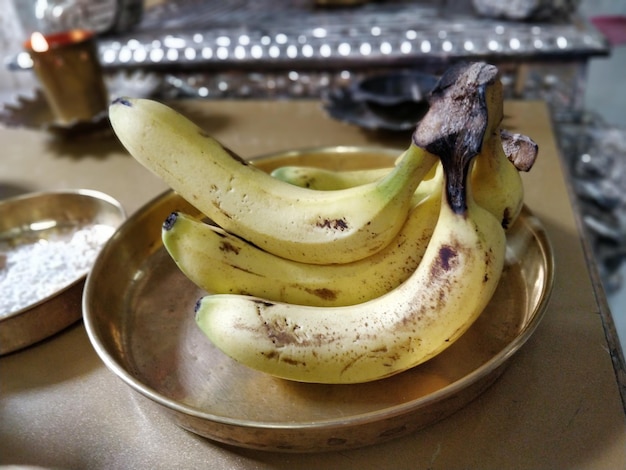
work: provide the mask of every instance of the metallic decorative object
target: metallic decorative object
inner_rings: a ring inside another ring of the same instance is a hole
[[[378,131],[380,130],[385,131],[407,132],[415,129],[416,123],[419,118],[412,119],[392,117],[377,113],[364,102],[354,100],[350,90],[347,88],[338,88],[324,93],[323,100],[324,108],[331,117],[337,120],[369,130]]]
[[[323,95],[325,109],[333,118],[343,121],[368,129],[378,130],[405,131],[414,129],[417,123],[428,110],[427,95],[437,82],[438,78],[433,75],[404,71],[377,74],[353,80],[350,86],[342,87],[330,90]]]
[[[365,66],[411,66],[423,59],[446,61],[460,59],[483,58],[487,59],[558,56],[562,58],[608,53],[607,41],[596,31],[576,23],[510,23],[478,17],[462,9],[442,16],[440,7],[409,1],[368,3],[357,8],[341,9],[316,9],[308,2],[297,1],[277,3],[269,0],[221,2],[211,1],[178,0],[163,3],[145,11],[143,20],[131,33],[102,37],[99,43],[102,62],[105,67],[209,66],[222,70],[232,67],[253,67],[258,70],[280,67],[298,71],[307,66],[347,69]],[[11,63],[14,68],[28,68],[28,62],[17,57]]]
[[[89,190],[77,190],[43,193],[31,193],[0,201],[0,280],[6,281],[12,270],[19,268],[10,264],[11,253],[33,243],[48,243],[61,233],[67,241],[79,231],[96,230],[87,248],[83,243],[71,245],[82,266],[88,261],[86,248],[92,251],[96,245],[102,245],[127,216],[118,201],[105,194]],[[88,269],[80,270],[61,262],[56,253],[52,259],[36,258],[32,260],[37,266],[38,278],[24,284],[11,284],[12,295],[0,289],[3,304],[0,310],[0,354],[7,354],[31,345],[60,331],[80,319],[82,315],[81,302],[84,283]],[[27,303],[17,302],[21,306],[8,312],[4,309],[21,290]],[[46,277],[56,288],[41,298],[37,297],[37,289],[46,288]],[[60,283],[56,275],[62,275],[67,282]],[[20,277],[26,282],[27,276]]]
[[[607,55],[610,47],[603,35],[581,21],[515,22],[477,17],[469,0],[372,2],[344,8],[324,8],[315,5],[313,0],[290,0],[286,2],[237,0],[230,2],[187,0],[169,0],[145,9],[140,23],[130,32],[101,36],[98,41],[100,60],[105,71],[124,69],[148,70],[161,74],[175,89],[167,98],[192,96],[209,99],[234,98],[319,98],[329,91],[366,75],[404,69],[439,75],[455,60],[487,60],[506,70],[510,97],[525,98],[528,90],[533,97],[536,90],[527,88],[527,77],[535,76],[529,86],[542,88],[542,95],[549,93],[557,100],[566,99],[563,113],[580,112],[580,90],[584,86],[585,62],[589,57]],[[7,66],[13,70],[28,70],[32,65],[27,54],[9,55]],[[575,83],[570,83],[571,69],[576,71]],[[560,68],[566,72],[561,84]],[[544,76],[544,83],[534,84]]]
[[[14,4],[18,14],[22,27],[27,34],[38,31],[43,34],[51,34],[76,29],[83,29],[97,34],[128,31],[138,24],[142,16],[144,5],[143,0],[33,0],[28,1],[14,0]]]
[[[197,327],[193,318],[193,306],[202,292],[182,274],[162,246],[160,228],[166,217],[174,210],[198,213],[175,193],[168,191],[146,205],[126,221],[100,255],[87,281],[84,299],[84,321],[89,338],[97,353],[109,369],[141,396],[152,401],[165,416],[189,431],[231,445],[280,452],[299,452],[341,450],[383,442],[408,434],[442,419],[458,410],[485,391],[505,371],[510,360],[531,336],[546,310],[554,278],[554,261],[550,243],[540,221],[527,209],[510,229],[506,273],[490,305],[467,333],[442,354],[414,369],[380,381],[345,386],[296,383],[274,378],[236,363],[214,348]],[[391,165],[398,154],[398,150],[348,147],[331,147],[288,152],[253,160],[255,164],[267,171],[285,164],[311,164],[344,169]]]
[[[540,21],[559,21],[570,18],[575,14],[581,0],[471,0],[476,11],[481,15],[493,18],[500,18],[519,21],[531,20]]]
[[[364,78],[353,83],[352,94],[357,101],[364,101],[386,106],[395,106],[406,102],[417,103],[424,101],[427,95],[437,83],[439,77],[423,74],[408,72],[397,72],[385,73]]]
[[[321,98],[341,102],[352,101],[349,90],[355,83],[368,77],[393,72],[406,71],[437,75],[443,72],[444,68],[440,64],[426,63],[410,68],[363,67],[353,70],[305,70],[300,71],[268,70],[251,71],[245,70],[181,70],[165,73],[164,80],[170,88],[163,91],[169,99],[183,98],[222,99],[226,98],[247,99],[264,99],[283,98],[288,99]],[[502,76],[506,99],[536,99],[546,101],[557,120],[576,120],[582,111],[584,94],[585,68],[576,62],[541,63],[537,62],[525,64],[512,61],[498,63]]]
[[[621,277],[620,268],[626,260],[626,130],[610,126],[594,115],[586,115],[582,122],[562,123],[557,127],[557,134],[573,180],[573,189],[577,197],[584,225],[591,242],[605,289],[610,293],[622,287],[624,281]]]
[[[34,32],[27,44],[27,50],[33,62],[33,69],[41,84],[45,96],[57,123],[64,125],[70,125],[76,122],[90,121],[99,115],[107,112],[109,100],[92,33],[82,30],[72,30],[67,32],[45,35]]]
[[[0,125],[12,128],[22,128],[36,130],[46,130],[62,137],[78,138],[85,136],[92,137],[95,132],[111,133],[108,123],[108,112],[98,114],[88,121],[65,123],[57,121],[41,89],[35,89],[27,93],[15,95],[11,102],[3,104],[0,108]],[[152,73],[146,73],[138,70],[130,72],[121,72],[110,75],[104,77],[108,95],[111,100],[121,96],[150,97],[160,95],[164,86],[160,77]]]

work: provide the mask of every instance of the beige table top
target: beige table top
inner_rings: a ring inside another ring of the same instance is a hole
[[[532,172],[523,175],[527,190],[526,203],[545,225],[555,249],[556,280],[548,312],[533,337],[514,358],[505,374],[477,399],[452,416],[415,434],[377,446],[337,453],[307,455],[279,454],[229,448],[196,436],[177,427],[109,371],[94,353],[81,322],[48,340],[0,359],[0,464],[26,464],[68,469],[211,468],[292,468],[499,469],[626,468],[626,430],[622,403],[610,352],[616,345],[607,341],[601,317],[602,293],[597,301],[545,105],[541,103],[513,102],[506,104],[506,127],[532,136],[540,145],[540,156]],[[17,191],[74,188],[90,188],[107,192],[122,202],[130,215],[166,187],[126,154],[114,138],[58,143],[42,132],[23,130],[0,130],[0,198]],[[234,150],[247,157],[290,148],[343,144],[390,145],[402,149],[407,143],[407,136],[385,137],[328,119],[317,101],[280,102],[184,102],[183,110]]]

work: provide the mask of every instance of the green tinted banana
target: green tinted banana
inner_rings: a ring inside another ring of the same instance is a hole
[[[358,170],[352,170],[336,171],[323,168],[308,166],[295,166],[282,166],[275,169],[270,173],[273,177],[296,186],[325,191],[332,190],[345,189],[365,184],[371,183],[385,176],[392,168],[381,168]]]
[[[518,170],[507,158],[502,148],[502,144],[499,132],[494,132],[485,138],[481,153],[476,159],[471,177],[477,203],[486,209],[499,219],[505,229],[512,225],[517,218],[523,206],[524,198],[523,182]]]
[[[315,264],[351,262],[371,255],[386,246],[400,230],[411,207],[411,198],[419,183],[436,161],[436,157],[411,144],[392,171],[377,182],[339,191],[318,191],[300,188],[278,180],[233,154],[189,120],[166,105],[151,100],[122,98],[114,101],[109,110],[110,121],[118,138],[133,157],[160,177],[186,200],[224,229],[240,236],[269,252],[290,259]]]
[[[445,171],[445,182],[438,220],[422,261],[410,277],[397,288],[373,300],[353,306],[337,307],[315,307],[273,302],[261,298],[228,294],[208,295],[196,303],[196,320],[199,327],[217,347],[240,363],[275,376],[298,381],[326,383],[354,383],[375,380],[398,373],[422,363],[448,347],[470,326],[486,306],[497,286],[504,262],[506,245],[505,233],[499,221],[474,201],[468,176],[473,158],[479,153],[486,130],[485,88],[492,84],[498,71],[493,67],[477,64],[453,69],[433,91],[440,102],[430,102],[436,114],[430,119],[426,116],[414,134],[414,142],[440,157]],[[435,131],[441,127],[439,118],[449,112],[451,116],[446,137]],[[451,83],[460,82],[465,86],[453,87]]]
[[[523,205],[524,193],[523,183],[518,171],[529,171],[537,154],[537,145],[526,137],[500,130],[494,121],[494,129],[489,131],[480,154],[476,160],[474,170],[471,175],[476,201],[499,218],[505,228],[510,226],[518,216]],[[336,171],[312,167],[284,166],[274,170],[271,175],[276,178],[298,186],[321,190],[343,189],[362,184],[368,184],[384,176],[390,169],[386,168],[362,170]],[[491,97],[491,104],[494,108],[493,114],[502,116],[502,101]],[[415,201],[423,199],[429,188],[421,183],[416,190]],[[519,161],[520,154],[524,157]],[[490,93],[500,93],[495,90]],[[507,141],[503,145],[503,138]],[[510,154],[505,153],[506,148]]]
[[[523,205],[524,193],[522,180],[517,169],[507,158],[502,149],[502,143],[499,134],[492,134],[485,142],[481,154],[477,157],[471,177],[473,181],[475,198],[478,203],[499,217],[505,228],[511,225],[519,214]],[[274,177],[294,185],[320,190],[344,189],[361,184],[369,184],[388,173],[390,168],[347,171],[335,171],[312,167],[284,166],[276,169],[270,174]],[[423,199],[432,188],[423,182],[417,187],[413,201],[418,202]]]
[[[339,171],[310,166],[287,165],[276,168],[270,173],[273,177],[297,186],[326,191],[330,190],[345,189],[359,185],[371,183],[385,176],[392,169],[388,167],[358,170],[347,170]],[[529,171],[534,163],[537,152],[537,145],[525,135],[515,134],[501,128],[500,133],[504,152],[508,159],[518,171]]]
[[[438,218],[443,180],[443,168],[436,164],[437,171],[435,177],[427,181],[431,189],[427,196],[412,209],[405,224],[391,243],[373,255],[351,263],[323,265],[306,264],[275,256],[260,249],[240,238],[188,215],[180,213],[171,214],[163,225],[162,238],[165,247],[182,272],[198,286],[211,293],[233,293],[253,295],[271,300],[307,305],[324,306],[351,305],[373,299],[391,290],[409,277],[421,260]]]

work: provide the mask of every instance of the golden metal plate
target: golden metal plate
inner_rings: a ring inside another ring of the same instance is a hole
[[[178,425],[199,435],[235,446],[285,452],[305,452],[346,449],[374,444],[407,434],[444,418],[464,406],[479,395],[499,377],[512,357],[533,333],[546,309],[554,277],[553,253],[547,236],[539,220],[526,207],[508,233],[507,262],[501,282],[490,304],[470,330],[443,353],[414,369],[380,381],[353,385],[331,385],[296,383],[272,377],[236,363],[216,349],[196,326],[193,313],[194,304],[203,293],[178,270],[161,244],[161,224],[172,210],[196,211],[172,191],[160,195],[127,220],[101,252],[87,280],[83,300],[84,320],[90,340],[104,363],[135,391],[151,400]],[[266,170],[285,164],[321,165],[332,168],[357,168],[390,165],[399,154],[397,150],[334,147],[291,152],[255,160],[255,164]]]

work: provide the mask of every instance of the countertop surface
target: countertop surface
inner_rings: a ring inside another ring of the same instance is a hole
[[[34,465],[65,469],[216,468],[358,468],[437,469],[566,468],[613,469],[626,467],[626,430],[620,389],[611,351],[616,349],[610,326],[603,328],[603,295],[587,259],[545,104],[537,102],[506,102],[504,127],[529,135],[539,144],[540,154],[535,166],[524,178],[527,205],[542,221],[553,245],[556,264],[555,285],[546,315],[536,332],[512,360],[504,374],[478,398],[448,418],[408,436],[363,449],[317,454],[280,454],[230,447],[201,438],[176,426],[147,399],[138,395],[106,368],[94,352],[81,321],[46,341],[0,358],[0,464]],[[130,215],[167,187],[129,156],[112,135],[60,141],[41,131],[0,128],[0,198],[27,191],[78,188],[100,189],[118,199]],[[360,145],[406,147],[410,136],[372,133],[329,119],[318,101],[190,101],[175,103],[186,114],[242,156],[249,157],[287,149],[331,145]]]

